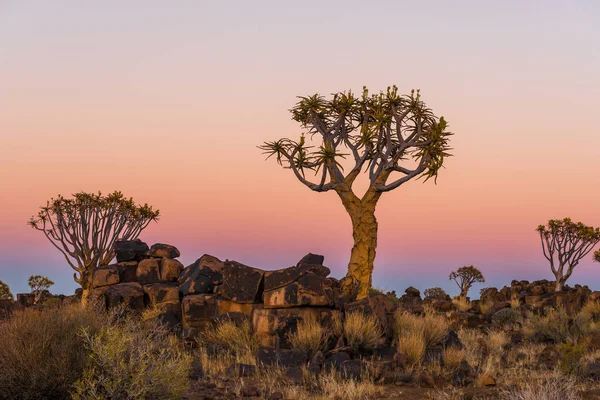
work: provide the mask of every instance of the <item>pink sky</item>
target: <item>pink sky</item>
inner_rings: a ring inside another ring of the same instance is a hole
[[[140,236],[149,243],[168,242],[180,248],[185,265],[206,253],[268,269],[292,265],[308,251],[323,253],[337,278],[344,275],[351,244],[350,223],[335,193],[314,194],[255,148],[263,141],[286,136],[297,138],[301,131],[287,111],[300,95],[369,87],[373,92],[395,83],[404,93],[419,87],[427,104],[451,123],[454,153],[436,184],[413,181],[383,196],[377,211],[380,227],[374,284],[400,292],[410,285],[453,289],[447,273],[467,263],[483,270],[489,285],[501,286],[516,278],[532,279],[552,278],[534,228],[549,219],[569,216],[590,225],[600,226],[600,138],[596,114],[600,98],[600,8],[593,2],[473,2],[377,2],[365,9],[366,3],[330,3],[236,2],[226,5],[186,1],[170,8],[155,2],[47,3],[0,2],[0,175],[3,181],[0,202],[0,277],[17,293],[26,290],[26,278],[33,273],[45,274],[56,282],[55,292],[72,292],[76,286],[69,268],[42,235],[24,223],[49,197],[81,191],[119,191],[161,209],[162,218]],[[570,280],[600,290],[600,266],[587,257]]]

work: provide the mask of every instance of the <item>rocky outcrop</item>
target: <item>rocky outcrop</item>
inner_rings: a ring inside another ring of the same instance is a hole
[[[235,261],[225,261],[223,268],[223,283],[218,288],[218,293],[225,298],[240,303],[258,303],[262,301],[264,271],[256,268],[250,267]]]
[[[180,286],[180,290],[184,296],[195,294],[213,293],[216,286],[221,284],[223,280],[223,272],[224,262],[215,257],[205,254],[195,262],[185,268],[178,278]]]

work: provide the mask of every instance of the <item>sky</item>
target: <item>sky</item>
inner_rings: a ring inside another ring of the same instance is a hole
[[[0,0],[0,278],[16,293],[28,291],[27,276],[43,274],[55,281],[52,292],[71,294],[77,286],[61,254],[42,235],[25,224],[50,197],[84,191],[120,192],[160,209],[161,219],[140,234],[143,241],[169,243],[178,247],[185,266],[206,253],[269,270],[293,265],[307,252],[323,254],[333,276],[343,278],[352,246],[351,223],[335,193],[313,193],[272,160],[265,161],[257,144],[282,137],[298,138],[302,131],[288,114],[299,96],[367,87],[375,92],[395,84],[403,93],[418,88],[427,105],[450,122],[454,157],[448,159],[436,184],[414,180],[383,196],[378,206],[379,240],[373,280],[375,286],[400,293],[411,285],[421,289],[436,286],[459,293],[447,274],[463,265],[476,265],[488,280],[472,289],[475,296],[481,287],[510,285],[511,279],[552,279],[535,227],[550,219],[567,217],[600,227],[600,128],[597,120],[600,91],[600,4],[594,1],[301,1],[187,1],[171,2],[145,1],[60,2]],[[568,281],[600,290],[600,266],[587,256]]]

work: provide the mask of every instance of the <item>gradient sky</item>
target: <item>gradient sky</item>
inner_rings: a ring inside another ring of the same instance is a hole
[[[451,123],[454,153],[435,184],[413,181],[383,196],[377,210],[380,228],[374,285],[402,293],[410,284],[422,289],[436,285],[457,294],[447,277],[450,270],[473,263],[489,278],[485,286],[504,286],[514,279],[552,279],[534,228],[549,219],[569,216],[590,225],[600,226],[600,141],[598,115],[600,100],[600,5],[595,1],[308,1],[168,2],[144,1],[60,2],[0,0],[0,277],[15,293],[26,291],[29,274],[45,274],[56,282],[52,292],[72,293],[76,287],[69,267],[42,234],[25,223],[49,197],[81,191],[119,191],[161,209],[162,218],[141,234],[144,241],[176,244],[186,265],[206,253],[267,269],[291,266],[308,251],[324,254],[334,276],[343,277],[352,243],[350,221],[335,193],[313,193],[255,148],[263,141],[286,136],[297,138],[301,131],[288,112],[299,95],[368,87],[375,92],[395,83],[404,93],[419,87],[427,104]],[[600,266],[586,257],[569,280],[600,291]]]

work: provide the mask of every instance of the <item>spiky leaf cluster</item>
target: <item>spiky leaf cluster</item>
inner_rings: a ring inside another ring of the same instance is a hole
[[[2,281],[0,281],[0,300],[14,300],[14,297],[8,285]]]
[[[314,191],[332,190],[344,185],[350,187],[358,174],[363,170],[368,171],[371,186],[378,191],[388,191],[415,177],[436,178],[446,159],[450,154],[449,139],[452,134],[447,131],[448,124],[443,117],[437,118],[421,99],[420,92],[414,90],[408,95],[399,95],[396,85],[383,92],[371,95],[365,87],[361,96],[357,96],[351,91],[335,93],[328,99],[318,94],[299,98],[298,103],[291,109],[292,119],[298,122],[306,131],[298,141],[286,138],[264,143],[260,147],[269,158],[274,157],[280,165],[292,169],[299,180]],[[346,173],[340,161],[348,157],[354,158],[354,167]],[[316,183],[306,179],[306,170],[314,171],[320,178]],[[316,146],[308,146],[305,135],[318,138]],[[388,178],[393,173],[399,173],[401,177],[389,182]]]

